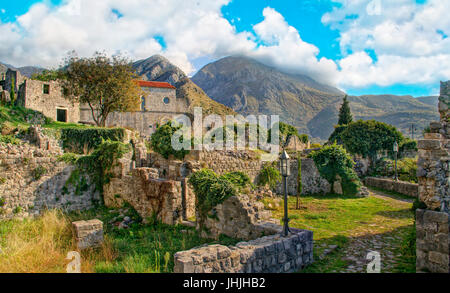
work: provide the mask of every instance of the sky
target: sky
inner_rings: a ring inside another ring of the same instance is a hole
[[[160,53],[191,76],[209,62],[231,55],[241,55],[250,57],[284,72],[307,75],[321,82],[335,86],[352,95],[373,94],[391,94],[421,96],[439,95],[439,80],[450,80],[450,0],[254,0],[104,0],[100,1],[84,0],[0,0],[0,61],[17,66],[35,65],[50,68],[57,68],[69,51],[74,50],[82,57],[92,56],[95,51],[103,51],[111,55],[121,53],[134,60],[147,58]]]

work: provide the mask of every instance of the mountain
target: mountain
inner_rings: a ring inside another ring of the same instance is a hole
[[[167,82],[173,85],[177,88],[177,98],[184,98],[188,100],[190,109],[193,110],[194,107],[203,107],[203,115],[214,113],[220,115],[234,114],[233,110],[211,99],[203,90],[190,80],[185,73],[162,56],[158,55],[155,55],[147,59],[138,61],[133,63],[133,68],[136,72],[143,80]]]
[[[307,122],[313,119],[315,115],[328,105],[335,103],[345,94],[337,89],[317,82],[307,76],[282,73],[274,68],[270,67],[251,59],[243,57],[226,57],[202,68],[191,80],[198,85],[213,99],[231,108],[242,115],[258,114],[273,115],[279,115],[281,121],[294,125],[303,133],[309,133]]]
[[[6,73],[6,72],[8,69],[17,70],[24,76],[31,78],[32,75],[36,73],[41,73],[41,72],[46,69],[42,68],[33,66],[26,66],[17,68],[9,64],[3,63],[0,62],[0,74],[2,73]]]
[[[327,139],[333,130],[333,126],[338,122],[337,114],[345,94],[334,87],[320,83],[304,75],[296,75],[282,72],[276,69],[249,58],[232,56],[224,58],[203,67],[191,80],[198,85],[213,99],[230,107],[237,112],[244,115],[254,114],[279,115],[281,121],[294,125],[301,133],[305,133],[322,140]],[[425,98],[416,99],[411,96],[377,95],[358,96],[349,97],[351,109],[355,119],[373,119],[392,124],[397,127],[405,134],[409,133],[408,128],[414,123],[419,132],[430,122],[438,119],[438,113],[431,98]]]
[[[432,121],[439,120],[439,115],[437,110],[437,106],[423,103],[417,98],[410,96],[382,95],[364,95],[362,96],[349,96],[350,107],[355,120],[361,119],[366,120],[373,119],[393,125],[406,135],[410,135],[410,128],[413,123],[415,127],[417,135],[421,136],[424,128]],[[341,102],[327,106],[312,119],[307,123],[313,137],[328,138],[338,120],[337,117]]]
[[[425,97],[421,97],[415,98],[418,100],[423,103],[430,105],[436,108],[438,107],[439,101],[439,96],[423,96]]]

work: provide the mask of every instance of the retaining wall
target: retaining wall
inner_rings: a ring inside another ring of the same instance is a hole
[[[419,191],[419,185],[412,183],[400,181],[396,181],[391,179],[383,178],[372,177],[368,177],[363,180],[366,186],[378,188],[389,191],[392,191],[413,197],[418,197]]]

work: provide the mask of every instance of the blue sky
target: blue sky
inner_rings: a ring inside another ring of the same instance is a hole
[[[68,50],[74,49],[81,55],[90,55],[95,50],[104,50],[110,53],[125,52],[133,59],[145,58],[155,54],[162,54],[190,75],[206,64],[219,58],[235,54],[245,55],[287,72],[306,74],[322,82],[334,85],[353,95],[387,93],[391,94],[420,96],[438,94],[440,80],[450,79],[450,20],[444,13],[450,9],[450,0],[396,0],[362,0],[356,1],[334,0],[217,0],[132,0],[128,1],[110,0],[99,1],[79,0],[18,0],[12,1],[0,0],[0,29],[3,33],[0,37],[0,61],[18,66],[33,65],[56,67]]]

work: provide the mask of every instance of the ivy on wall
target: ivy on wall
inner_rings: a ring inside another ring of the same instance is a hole
[[[125,135],[125,129],[121,128],[88,128],[84,129],[76,128],[65,128],[61,130],[61,139],[63,143],[63,149],[78,153],[82,153],[87,150],[93,150],[100,146],[103,140],[106,140],[123,142]]]

